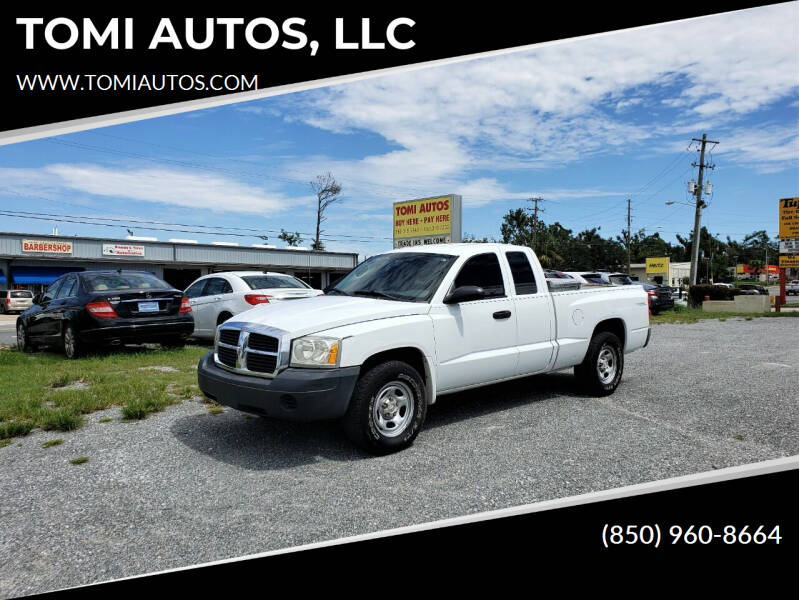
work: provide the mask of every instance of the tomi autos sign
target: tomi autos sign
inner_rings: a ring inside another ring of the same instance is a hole
[[[102,253],[106,256],[140,257],[145,257],[145,247],[140,245],[112,244],[103,244]]]
[[[427,244],[461,242],[461,195],[448,195],[393,203],[393,242],[394,248]]]
[[[26,253],[66,254],[71,255],[73,252],[73,242],[48,240],[40,240],[32,239],[30,240],[22,240],[22,251]]]

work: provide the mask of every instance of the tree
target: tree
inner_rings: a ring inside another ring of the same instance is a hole
[[[293,247],[298,246],[303,242],[303,238],[301,236],[299,232],[291,233],[281,229],[281,232],[278,238],[286,243],[288,246]]]
[[[342,190],[341,184],[337,182],[330,172],[317,176],[314,180],[309,183],[311,188],[316,196],[317,200],[316,236],[313,240],[312,247],[313,250],[324,250],[324,245],[320,237],[322,232],[321,225],[326,219],[324,214],[327,208],[332,204],[340,200],[339,196]]]

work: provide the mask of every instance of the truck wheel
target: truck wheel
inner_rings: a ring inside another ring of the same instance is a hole
[[[79,358],[82,352],[82,347],[71,324],[67,324],[64,329],[63,336],[63,344],[65,356],[69,359]]]
[[[623,348],[620,340],[615,334],[608,332],[600,332],[592,338],[585,358],[582,364],[575,367],[575,375],[587,393],[596,396],[604,396],[612,394],[618,386],[622,377],[624,362]]]
[[[342,420],[345,433],[356,445],[373,454],[388,454],[410,446],[421,428],[426,416],[427,404],[424,391],[424,382],[416,370],[405,362],[392,360],[375,366],[362,375],[356,384],[348,410]]]

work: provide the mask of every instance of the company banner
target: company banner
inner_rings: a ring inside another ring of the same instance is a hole
[[[655,257],[649,258],[646,259],[646,274],[668,274],[670,266],[670,257]]]
[[[102,254],[108,256],[122,256],[141,257],[145,256],[145,247],[140,245],[110,244],[103,244]]]
[[[73,246],[72,242],[52,240],[45,240],[27,239],[21,241],[22,247],[22,251],[28,253],[71,254],[73,253]]]

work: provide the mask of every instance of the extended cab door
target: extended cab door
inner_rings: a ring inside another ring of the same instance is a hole
[[[431,307],[431,316],[433,320],[438,366],[438,391],[444,391],[488,382],[514,376],[517,371],[516,325],[517,321],[513,301],[507,294],[507,286],[498,255],[493,251],[471,257],[463,264],[452,285],[451,289],[463,286],[477,286],[485,289],[486,297],[457,304],[441,304]]]
[[[519,353],[518,374],[523,375],[545,371],[552,360],[554,331],[553,307],[550,294],[543,277],[537,277],[536,273],[543,274],[535,259],[535,270],[527,253],[520,251],[507,251],[505,255],[509,264],[514,285],[515,296],[513,300],[517,318],[517,344]]]

